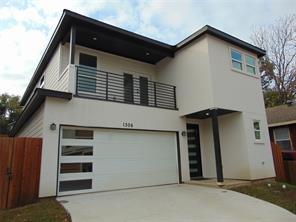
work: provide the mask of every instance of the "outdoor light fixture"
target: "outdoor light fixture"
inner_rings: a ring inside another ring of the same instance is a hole
[[[57,124],[54,123],[50,124],[50,130],[54,130],[52,131],[56,130],[56,125]]]
[[[92,37],[92,40],[96,41],[97,39],[97,37]]]
[[[151,54],[148,52],[146,52],[146,56],[149,56]]]
[[[187,135],[186,131],[182,131],[181,134],[181,135],[185,137]]]

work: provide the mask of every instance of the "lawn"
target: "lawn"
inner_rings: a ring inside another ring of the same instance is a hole
[[[53,198],[44,198],[34,204],[26,205],[26,206],[8,210],[0,210],[0,221],[3,222],[69,222],[71,221],[70,217],[61,205]]]
[[[257,182],[250,185],[232,188],[231,189],[231,190],[246,194],[269,202],[284,208],[290,211],[295,214],[296,214],[296,186],[288,184],[271,181],[263,182]],[[283,189],[282,185],[286,185],[286,189]]]

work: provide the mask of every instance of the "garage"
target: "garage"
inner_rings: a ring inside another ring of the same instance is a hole
[[[178,183],[177,148],[176,132],[151,131],[137,130],[97,129],[62,127],[60,135],[58,173],[58,190],[57,195],[61,196],[64,195],[120,189],[159,185]]]

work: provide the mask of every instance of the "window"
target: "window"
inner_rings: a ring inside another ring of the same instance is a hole
[[[59,191],[61,192],[77,190],[92,189],[92,180],[90,179],[85,179],[81,180],[77,180],[61,181],[59,185]]]
[[[283,127],[285,128],[275,128],[274,131],[274,135],[275,143],[280,145],[283,150],[292,150],[291,142],[290,138],[289,129],[288,127]]]
[[[81,130],[67,129],[63,129],[63,133],[62,138],[65,139],[93,139],[93,131],[91,130]]]
[[[92,163],[61,163],[60,172],[61,173],[77,173],[92,172],[93,170],[93,168]]]
[[[231,50],[232,66],[232,67],[236,69],[243,70],[242,61],[242,54],[234,50]]]
[[[231,56],[232,68],[236,70],[241,71],[247,74],[252,75],[256,75],[256,58],[252,56],[245,54],[233,49],[231,49]]]
[[[62,156],[92,156],[93,154],[93,147],[91,146],[62,146]]]
[[[246,55],[246,67],[247,73],[255,75],[254,74],[256,73],[255,58]]]
[[[261,132],[260,125],[260,121],[255,121],[253,122],[254,132],[255,140],[257,141],[261,140]]]

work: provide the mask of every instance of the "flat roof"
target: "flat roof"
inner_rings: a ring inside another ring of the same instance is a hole
[[[176,52],[192,42],[198,39],[205,34],[211,35],[235,45],[254,53],[259,57],[260,57],[265,55],[265,51],[226,33],[207,25],[202,28],[177,44],[173,45],[167,44],[138,34],[113,26],[83,15],[64,9],[62,15],[33,75],[21,100],[21,105],[25,105],[25,104],[51,58],[60,42],[65,42],[69,41],[69,35],[70,29],[73,25],[77,27],[77,35],[76,42],[78,44],[122,56],[148,63],[155,64],[166,57],[173,57]]]

